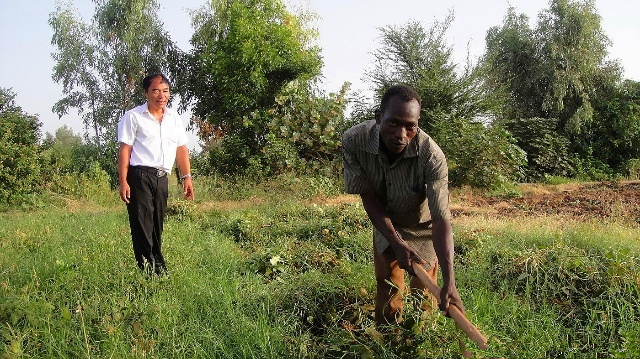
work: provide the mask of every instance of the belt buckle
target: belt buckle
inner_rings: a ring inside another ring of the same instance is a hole
[[[156,174],[157,177],[161,177],[160,178],[165,176],[166,174],[166,172],[161,169],[157,169]]]

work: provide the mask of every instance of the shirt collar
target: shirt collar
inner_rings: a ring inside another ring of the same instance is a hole
[[[148,103],[146,102],[143,104],[142,104],[135,108],[135,112],[136,111],[141,114],[148,113],[150,114],[148,107]]]
[[[375,154],[379,154],[380,145],[380,141],[379,124],[375,124],[369,132],[369,137],[367,142],[364,148],[365,151]],[[422,134],[422,130],[418,128],[418,130],[416,134],[405,150],[402,158],[414,157],[418,155],[419,149],[419,138]]]
[[[150,112],[149,113],[148,102],[145,102],[145,103],[137,107],[137,109],[141,115],[142,114],[147,113],[153,118],[153,114],[152,116]],[[171,110],[169,107],[165,107],[163,115],[165,119],[166,117],[170,115]]]

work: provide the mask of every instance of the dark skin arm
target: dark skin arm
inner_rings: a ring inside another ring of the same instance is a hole
[[[464,313],[464,306],[457,290],[455,282],[453,263],[454,253],[452,228],[449,220],[437,220],[432,222],[432,232],[434,247],[442,271],[443,283],[440,294],[440,308],[447,316],[449,305],[452,303]],[[398,235],[387,213],[379,199],[375,193],[370,192],[360,195],[366,212],[372,223],[385,237],[394,251],[400,268],[415,276],[412,266],[413,262],[421,264],[425,263],[412,248],[407,245]]]
[[[370,192],[361,195],[363,206],[368,216],[372,223],[383,235],[388,241],[395,253],[400,267],[415,277],[415,274],[412,268],[412,263],[415,262],[421,264],[425,263],[412,248],[407,245],[398,235],[388,215],[381,202],[375,193]]]
[[[453,303],[464,315],[465,311],[464,306],[456,287],[453,265],[454,261],[454,256],[453,233],[450,220],[446,219],[441,219],[432,221],[432,235],[434,247],[442,273],[443,283],[440,294],[440,308],[447,316],[449,304]]]

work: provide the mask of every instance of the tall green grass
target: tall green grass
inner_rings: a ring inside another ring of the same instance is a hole
[[[544,314],[542,318],[534,320],[525,319],[516,313],[501,317],[500,325],[493,325],[496,339],[502,343],[501,337],[513,339],[515,334],[504,330],[502,326],[519,328],[517,336],[535,330],[535,334],[527,346],[529,351],[546,347],[539,357],[583,358],[638,357],[640,320],[640,257],[640,230],[635,225],[598,222],[573,222],[558,218],[512,219],[497,219],[463,221],[457,230],[459,252],[462,252],[462,269],[465,273],[465,281],[474,278],[472,286],[482,282],[482,287],[507,298],[517,298],[522,307]],[[504,355],[512,357],[517,354],[511,346],[504,346]],[[491,300],[478,307],[484,310],[496,305]],[[535,329],[548,323],[552,326],[540,331]],[[553,328],[560,331],[549,331],[554,335],[548,336],[545,330]]]
[[[547,358],[583,358],[632,357],[640,355],[639,341],[638,264],[640,230],[631,223],[569,222],[555,218],[498,219],[481,216],[455,218],[457,284],[465,303],[468,316],[489,339],[489,350],[480,350],[457,329],[451,320],[436,313],[424,313],[413,309],[417,298],[407,297],[404,323],[389,331],[373,327],[374,286],[370,224],[357,198],[337,197],[341,185],[328,179],[286,177],[267,183],[196,178],[196,202],[179,200],[180,187],[173,183],[163,248],[171,276],[151,279],[138,272],[132,253],[126,211],[114,192],[101,193],[100,198],[67,196],[37,210],[0,213],[0,354],[9,358],[461,358],[461,341],[474,357]]]

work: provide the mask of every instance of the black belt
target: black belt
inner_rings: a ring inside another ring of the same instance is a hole
[[[167,172],[161,169],[145,166],[131,166],[131,168],[141,170],[154,175],[157,177],[161,178],[167,176]]]

